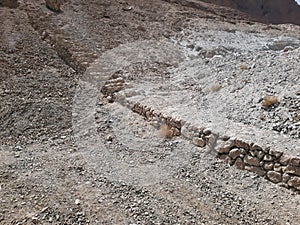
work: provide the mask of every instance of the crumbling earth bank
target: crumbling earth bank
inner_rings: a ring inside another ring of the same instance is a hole
[[[0,176],[0,220],[2,224],[252,224],[297,224],[299,218],[298,207],[300,199],[296,192],[282,188],[254,174],[230,167],[202,148],[193,145],[186,138],[175,136],[182,132],[177,120],[171,121],[173,114],[180,112],[184,120],[201,122],[200,118],[217,119],[203,111],[202,117],[198,117],[199,110],[217,96],[222,101],[228,90],[243,91],[249,88],[243,80],[253,81],[254,77],[263,67],[264,61],[252,68],[250,54],[263,53],[265,57],[283,59],[283,64],[267,66],[277,72],[280,80],[284,74],[277,68],[287,68],[288,77],[297,80],[293,71],[297,71],[297,63],[283,67],[285,56],[296,62],[299,29],[292,26],[268,26],[260,24],[251,25],[241,24],[233,18],[227,18],[231,24],[211,13],[160,1],[82,1],[72,0],[61,6],[62,13],[50,12],[43,1],[27,1],[16,8],[1,7],[1,46],[0,74],[1,86],[0,117],[1,121]],[[159,128],[161,124],[150,120],[151,104],[159,103],[158,112],[166,113],[166,120],[173,129],[169,139],[159,138]],[[139,108],[137,104],[133,113],[129,106],[136,101],[146,105],[145,118],[138,115]],[[232,74],[231,60],[236,63],[235,70],[239,78],[230,77],[227,83],[221,83],[225,75],[221,71]],[[233,123],[246,121],[238,114],[228,114],[228,120]],[[286,52],[280,47],[284,41],[293,46]],[[97,66],[101,59],[107,59],[106,68]],[[258,120],[258,124],[267,129],[269,124]],[[203,143],[200,136],[194,142],[200,147]],[[259,99],[253,105],[269,116],[264,110],[259,108]],[[288,40],[284,38],[276,42],[280,35],[290,36]],[[232,148],[230,152],[230,157],[240,150]],[[260,94],[270,94],[272,86]],[[284,80],[288,88],[297,87]],[[134,48],[138,43],[144,54]],[[223,43],[220,47],[220,40],[233,40]],[[102,89],[104,96],[100,92],[105,82],[107,89]],[[120,59],[115,57],[124,50]],[[296,135],[291,142],[297,143]],[[192,127],[195,133],[198,126]],[[246,50],[237,48],[242,45]],[[77,100],[82,104],[74,105]],[[134,61],[138,58],[147,60]],[[169,55],[175,57],[171,61]],[[215,108],[219,113],[221,108]],[[204,96],[207,100],[202,102]]]

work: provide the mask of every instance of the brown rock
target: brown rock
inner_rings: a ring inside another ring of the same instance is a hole
[[[284,169],[284,173],[286,173],[295,175],[300,176],[300,167],[297,167],[289,165]]]
[[[274,166],[274,163],[272,162],[265,162],[263,167],[265,168],[263,169],[270,171],[268,170],[273,170]]]
[[[45,0],[47,8],[48,8],[53,11],[56,12],[60,12],[61,10],[61,6],[63,2],[63,0]]]
[[[234,164],[238,169],[244,170],[245,168],[245,164],[241,158],[237,158]]]
[[[250,145],[247,143],[241,140],[235,140],[234,143],[237,148],[248,149],[246,150],[250,149]]]
[[[280,157],[279,163],[280,161],[280,164],[285,166],[289,164],[290,158],[290,157],[284,154]]]
[[[294,157],[290,159],[289,165],[294,166],[300,166],[300,158],[298,157]]]
[[[260,165],[260,162],[257,158],[249,156],[250,155],[246,155],[244,158],[244,162],[249,165],[258,166]]]
[[[277,183],[282,182],[282,174],[278,172],[273,171],[269,171],[268,173],[267,171],[267,175],[268,179],[274,183]]]
[[[278,159],[282,156],[283,153],[279,151],[274,150],[270,150],[269,153],[271,155]]]
[[[230,149],[229,155],[232,159],[236,159],[238,157],[242,154],[245,154],[245,150],[236,148],[235,148],[231,150]]]
[[[226,154],[229,153],[230,149],[234,146],[234,143],[230,140],[223,142],[219,145],[217,147],[217,152],[221,154],[226,153]]]
[[[300,190],[300,178],[298,177],[290,177],[292,178],[288,181],[288,185],[297,189],[298,190]]]

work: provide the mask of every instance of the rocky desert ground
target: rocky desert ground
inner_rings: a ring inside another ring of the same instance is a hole
[[[38,0],[0,0],[0,149],[0,224],[261,224],[298,224],[300,217],[300,75],[300,28],[294,11],[287,18],[296,24],[282,24],[275,18],[277,24],[262,23],[261,15],[256,19],[242,11],[227,7],[230,1],[215,6],[218,1],[168,0],[85,0],[48,1]],[[271,12],[266,19],[273,19]]]

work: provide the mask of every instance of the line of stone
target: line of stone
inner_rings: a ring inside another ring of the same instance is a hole
[[[31,25],[40,35],[42,40],[46,42],[55,50],[57,54],[64,62],[78,73],[83,74],[93,61],[94,62],[98,57],[95,51],[94,53],[91,49],[81,42],[72,38],[68,34],[51,22],[50,16],[44,13],[42,9],[28,5],[26,7],[26,11],[29,21]]]
[[[197,127],[192,125],[192,124],[177,118],[173,118],[138,102],[134,102],[127,99],[123,96],[114,99],[123,106],[144,117],[145,119],[167,127],[165,137],[170,138],[176,136],[181,136],[189,140],[195,145],[202,148],[206,148],[208,152],[214,155],[232,166],[234,165],[239,169],[253,172],[262,177],[285,188],[291,189],[300,193],[300,157],[295,157],[282,152],[274,150],[269,147],[263,147],[256,143],[249,143],[243,140],[238,139],[234,137],[223,136],[213,132],[213,131],[204,127]]]

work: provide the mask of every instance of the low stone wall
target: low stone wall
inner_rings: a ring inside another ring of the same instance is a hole
[[[124,97],[120,103],[129,108],[134,112],[138,113],[146,119],[151,121],[155,121],[160,124],[164,124],[168,126],[172,135],[167,137],[177,136],[181,136],[191,141],[195,145],[202,148],[206,147],[209,152],[232,166],[234,165],[239,169],[253,172],[266,179],[281,186],[298,191],[300,191],[300,157],[294,157],[268,147],[263,147],[255,143],[248,143],[233,137],[221,136],[208,129],[194,126],[181,120],[172,118],[166,115],[159,113],[147,106],[137,103],[124,101]]]

